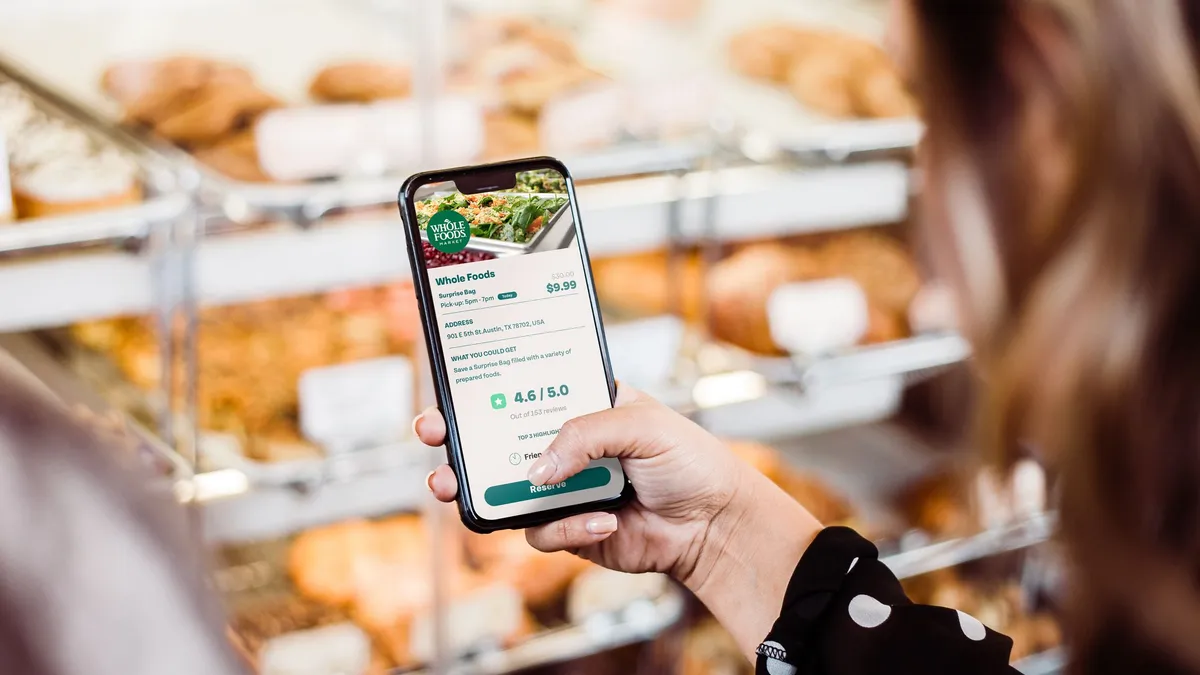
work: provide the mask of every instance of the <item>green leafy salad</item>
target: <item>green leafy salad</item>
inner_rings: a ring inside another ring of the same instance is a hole
[[[417,202],[416,209],[419,226],[424,229],[433,215],[441,211],[452,210],[464,216],[470,225],[472,236],[516,243],[528,242],[568,200],[564,197],[547,198],[507,193],[498,193],[467,195],[456,193],[441,197],[435,197]]]
[[[563,175],[554,169],[542,169],[516,173],[516,191],[520,192],[541,193],[566,193],[566,184]]]

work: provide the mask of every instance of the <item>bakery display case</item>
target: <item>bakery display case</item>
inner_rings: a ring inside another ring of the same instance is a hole
[[[0,22],[0,117],[9,145],[16,222],[0,224],[0,288],[39,288],[36,294],[0,293],[0,346],[45,382],[68,382],[98,410],[117,409],[167,489],[197,509],[199,528],[218,562],[213,584],[225,595],[232,627],[264,673],[628,672],[612,649],[648,643],[689,674],[745,672],[718,626],[700,619],[685,591],[660,577],[617,575],[565,555],[537,555],[511,532],[480,538],[430,502],[423,480],[442,454],[414,442],[408,424],[426,401],[419,322],[394,198],[403,176],[420,168],[542,153],[559,155],[574,175],[615,373],[731,441],[736,452],[824,520],[868,531],[891,566],[920,592],[957,594],[1005,619],[1042,608],[1015,601],[1011,581],[975,583],[974,572],[942,572],[1039,545],[1054,531],[1035,471],[1011,485],[938,460],[895,419],[908,388],[970,358],[944,291],[928,277],[907,237],[910,156],[921,135],[918,109],[879,47],[884,9],[875,2],[682,0],[252,2],[213,8],[200,0],[142,12],[123,8],[19,14]],[[450,199],[487,233],[462,255],[474,259],[551,246],[568,211],[552,197],[564,190],[532,174],[497,206],[436,189],[422,196],[434,210]],[[1047,663],[1053,641],[1040,634],[1026,653]],[[41,189],[65,174],[80,180],[64,193]],[[610,664],[580,667],[587,655]]]
[[[189,206],[185,195],[180,195],[170,166],[122,133],[68,104],[15,66],[0,67],[0,123],[9,163],[3,179],[12,198],[0,203],[0,253],[10,258],[13,254],[148,239],[153,228],[167,226]]]

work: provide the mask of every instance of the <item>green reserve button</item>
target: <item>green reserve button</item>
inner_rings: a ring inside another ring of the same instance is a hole
[[[497,298],[500,300],[507,300],[514,299],[518,296],[516,292],[505,292],[498,294]]]
[[[611,473],[606,467],[591,467],[562,482],[535,487],[529,480],[493,486],[486,489],[484,496],[487,503],[492,506],[500,506],[539,498],[557,494],[602,487],[611,482]]]

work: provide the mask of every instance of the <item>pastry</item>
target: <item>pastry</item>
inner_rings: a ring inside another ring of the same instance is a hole
[[[501,84],[501,94],[503,105],[520,114],[535,114],[554,97],[593,81],[600,79],[600,75],[594,71],[579,64],[568,63],[522,72],[506,78]]]
[[[863,288],[870,302],[885,311],[904,316],[921,285],[920,275],[913,260],[901,243],[887,236],[873,233],[852,233],[838,236],[830,240],[819,252],[827,274],[834,276],[846,276],[855,280]]]
[[[21,169],[12,178],[13,205],[21,219],[83,213],[90,211],[120,207],[142,201],[142,186],[138,182],[136,165],[114,149],[93,155],[74,156],[68,155]]]
[[[144,59],[118,62],[107,68],[102,75],[101,84],[102,90],[122,105],[127,107],[135,105],[143,97],[153,91],[161,92],[166,89],[190,90],[200,87],[218,72],[225,73],[236,72],[248,80],[249,73],[237,66],[207,58],[186,55],[155,59]]]
[[[247,130],[231,136],[209,147],[199,149],[194,153],[197,160],[226,175],[237,180],[249,182],[268,182],[272,179],[264,172],[258,158],[258,153],[253,130]]]
[[[203,145],[215,142],[243,126],[258,115],[270,109],[282,106],[278,100],[249,83],[232,83],[210,82],[193,95],[185,108],[163,117],[154,128],[156,132],[168,140],[185,145]]]
[[[39,166],[44,163],[69,158],[86,157],[98,149],[92,138],[81,129],[66,122],[40,114],[28,119],[24,126],[14,132],[8,137],[9,163],[17,173]]]
[[[120,151],[90,136],[80,128],[41,113],[20,89],[9,86],[0,91],[0,122],[6,127],[13,206],[18,218],[50,217],[117,207],[138,202],[143,197],[137,164]]]
[[[968,496],[959,476],[954,471],[936,474],[919,481],[905,489],[898,500],[901,508],[913,526],[939,538],[970,534],[976,528],[967,506]]]
[[[903,315],[875,305],[868,305],[868,327],[862,341],[868,344],[879,344],[899,340],[908,336],[909,332]]]
[[[766,307],[771,294],[780,284],[822,277],[821,262],[807,250],[790,248],[777,244],[759,244],[745,248],[714,266],[708,276],[708,288],[710,300],[710,324],[713,336],[754,352],[765,354],[777,354],[782,353],[771,337]]]
[[[744,76],[765,82],[785,85],[797,100],[814,111],[836,118],[912,117],[918,113],[915,102],[895,68],[881,48],[867,40],[846,33],[784,25],[772,25],[750,29],[736,35],[730,43],[729,56],[733,69]]]
[[[896,71],[890,64],[885,63],[876,67],[866,69],[860,76],[855,88],[855,109],[860,116],[872,118],[896,118],[917,116],[919,111],[915,100]]]
[[[270,640],[285,634],[344,622],[348,616],[343,611],[318,602],[293,596],[284,596],[262,601],[252,606],[235,611],[231,622],[234,632],[238,635],[250,654],[257,655],[263,646]]]
[[[500,159],[527,156],[536,153],[539,141],[537,122],[535,118],[506,111],[494,111],[486,114],[484,120],[485,144],[481,155],[488,159]]]
[[[309,88],[310,96],[317,101],[335,103],[343,102],[354,103],[367,103],[383,99],[408,97],[412,88],[412,76],[408,66],[370,62],[349,62],[329,66],[321,70],[313,79]]]
[[[37,118],[42,117],[34,103],[18,84],[11,82],[0,81],[0,133],[7,139],[11,139],[18,134]]]
[[[848,501],[840,495],[834,493],[827,484],[816,478],[793,469],[788,468],[781,473],[776,482],[786,492],[808,510],[820,522],[827,525],[847,522],[853,515],[853,511]]]
[[[673,277],[669,254],[665,252],[652,252],[597,260],[593,262],[593,273],[599,301],[607,308],[642,316],[650,316],[671,313],[676,309],[672,304],[677,301],[683,318],[691,323],[702,319],[704,280],[700,257],[693,253],[681,253],[678,266]]]
[[[371,524],[364,520],[351,520],[331,526],[309,530],[297,536],[288,552],[287,566],[290,577],[297,588],[305,597],[334,606],[347,606],[357,597],[358,593],[355,565],[363,552],[371,550],[375,537]]]
[[[778,451],[764,444],[747,441],[730,441],[726,444],[737,456],[774,482],[777,482],[784,470],[784,463]]]
[[[807,56],[793,61],[788,68],[786,76],[787,85],[793,96],[807,107],[826,115],[841,118],[855,117],[857,111],[855,94],[850,85],[855,72],[856,63],[836,51],[818,50]]]
[[[677,21],[696,18],[704,4],[703,0],[607,0],[608,4],[635,17],[650,19]]]
[[[484,575],[490,578],[505,582],[515,588],[529,607],[536,608],[544,606],[560,598],[574,579],[583,571],[591,566],[589,562],[567,552],[543,553],[532,548],[527,542],[523,533],[516,530],[485,535],[465,534],[468,554]]]
[[[117,97],[134,95],[124,103],[129,121],[155,126],[192,108],[209,87],[242,87],[253,86],[253,79],[249,72],[236,65],[191,57],[179,57],[164,60],[150,66],[152,73],[141,85],[140,92],[130,83],[127,90],[121,87],[111,94]]]
[[[67,156],[27,168],[15,175],[12,183],[14,204],[18,218],[37,218],[72,214],[119,207],[140,202],[143,192],[137,178],[137,167],[114,150],[95,155],[78,157]]]
[[[689,629],[684,639],[681,675],[753,675],[754,670],[729,632],[714,619],[706,617]]]
[[[742,31],[730,41],[729,55],[732,66],[736,72],[750,78],[772,82],[782,83],[786,80],[790,66],[806,35],[805,31],[796,27],[784,25],[770,25]]]

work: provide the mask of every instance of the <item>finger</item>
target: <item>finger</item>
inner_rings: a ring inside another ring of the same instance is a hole
[[[560,482],[578,473],[592,461],[604,457],[640,457],[660,453],[665,450],[660,429],[678,414],[635,390],[630,390],[615,408],[572,419],[565,423],[541,457],[530,467],[529,479],[535,486]]]
[[[438,408],[434,406],[427,409],[415,418],[413,422],[413,432],[426,446],[435,447],[445,444],[446,428],[445,422]]]
[[[426,477],[426,485],[438,500],[442,502],[453,502],[456,498],[458,490],[457,481],[452,469],[448,465],[442,464]]]
[[[577,549],[594,544],[611,536],[618,529],[618,520],[616,515],[607,513],[594,513],[574,516],[545,525],[526,529],[526,537],[529,544],[536,549],[546,552]]]
[[[633,404],[648,398],[645,394],[634,388],[617,381],[617,392],[615,400],[615,406],[619,407]]]

